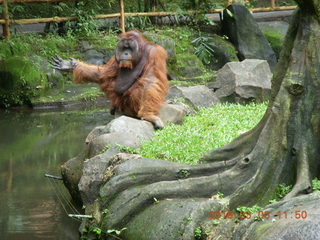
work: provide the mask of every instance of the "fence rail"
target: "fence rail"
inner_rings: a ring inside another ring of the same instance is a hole
[[[0,0],[0,4],[3,4],[2,20],[0,18],[0,22],[3,26],[3,33],[6,40],[10,40],[10,24],[22,24],[20,25],[29,24],[42,23],[59,22],[74,21],[78,19],[77,17],[59,17],[57,16],[49,18],[25,19],[9,19],[9,11],[8,4],[9,0]],[[122,32],[125,32],[125,17],[137,17],[141,16],[154,17],[160,17],[176,15],[182,13],[176,12],[151,12],[129,13],[125,13],[123,0],[119,0],[120,2],[120,8],[119,13],[109,14],[102,14],[93,16],[94,19],[119,18],[120,26],[119,26]],[[275,7],[275,0],[271,0],[271,7],[265,8],[255,8],[250,10],[253,12],[260,12],[279,11],[294,10],[297,6]],[[62,2],[71,1],[75,2],[80,0],[10,0],[10,3],[20,3],[43,2]],[[190,10],[186,12],[193,14],[199,13],[206,14],[220,13],[223,9],[215,9],[213,10],[209,10],[205,12],[202,11]]]

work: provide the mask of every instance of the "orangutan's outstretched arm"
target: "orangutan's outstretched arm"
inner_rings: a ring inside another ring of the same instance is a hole
[[[100,83],[100,81],[103,75],[104,70],[105,72],[105,67],[104,65],[100,66],[88,64],[78,61],[78,62],[77,66],[73,69],[72,74],[73,72],[73,78],[75,83],[85,83],[89,82]]]
[[[96,65],[87,64],[83,62],[70,58],[70,60],[64,60],[58,56],[54,57],[51,63],[52,67],[61,71],[72,72],[74,79],[74,83],[85,83],[89,82],[100,83],[102,78],[110,78],[114,77],[117,73],[116,68],[117,70],[117,64],[114,57],[110,59],[108,63],[105,65],[98,66]]]

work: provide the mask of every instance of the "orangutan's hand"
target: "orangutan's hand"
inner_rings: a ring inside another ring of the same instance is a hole
[[[48,63],[50,63],[52,67],[58,70],[63,71],[72,72],[77,65],[78,63],[75,59],[71,58],[70,58],[69,62],[68,60],[64,60],[58,56],[55,56],[52,60],[52,61]]]

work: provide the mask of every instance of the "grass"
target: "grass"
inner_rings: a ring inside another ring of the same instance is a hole
[[[203,154],[212,149],[220,147],[230,142],[242,133],[249,130],[255,126],[263,116],[268,103],[257,104],[253,103],[248,105],[230,104],[222,104],[216,105],[210,108],[203,108],[195,115],[185,117],[183,125],[168,124],[164,130],[157,131],[152,141],[143,143],[139,151],[142,156],[148,158],[153,158],[166,160],[188,164],[196,164]]]

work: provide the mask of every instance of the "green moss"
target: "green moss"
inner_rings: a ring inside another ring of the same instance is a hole
[[[219,48],[224,50],[229,56],[231,61],[239,61],[237,56],[237,52],[234,46],[223,37],[222,37],[218,35],[214,34],[213,37],[213,41],[214,45],[215,45]]]
[[[275,51],[277,58],[279,58],[280,54],[283,44],[283,40],[280,32],[276,31],[272,31],[270,30],[266,29],[261,31],[263,32],[263,33],[266,38],[270,44],[273,50]]]

